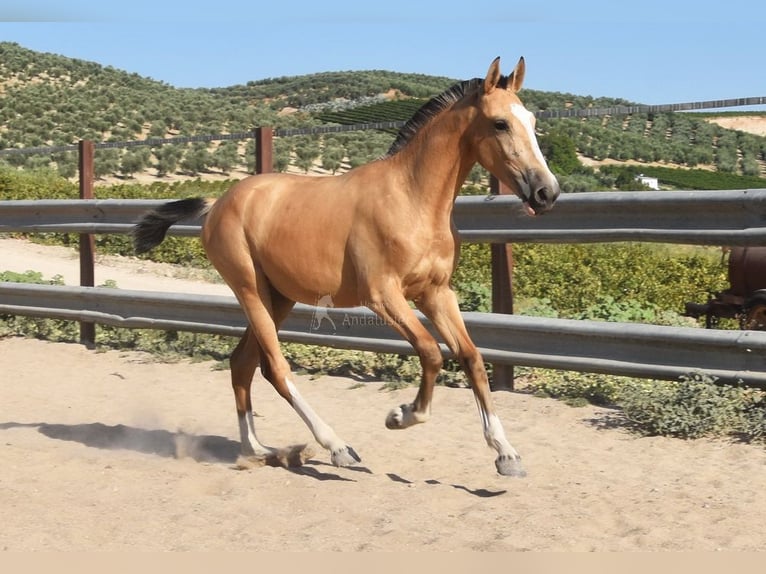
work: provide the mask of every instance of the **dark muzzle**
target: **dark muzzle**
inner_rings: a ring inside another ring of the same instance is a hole
[[[557,182],[556,182],[555,186],[542,186],[537,188],[530,196],[528,201],[529,205],[534,211],[538,215],[549,211],[553,206],[560,193],[560,189]]]

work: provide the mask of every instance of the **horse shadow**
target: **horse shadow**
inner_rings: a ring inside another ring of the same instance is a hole
[[[225,464],[240,470],[240,442],[223,437],[211,435],[195,435],[180,431],[174,432],[160,429],[154,430],[138,428],[121,424],[111,425],[100,423],[67,424],[0,422],[0,430],[19,428],[35,428],[43,435],[51,439],[76,442],[92,448],[107,450],[124,450],[176,459],[189,458],[200,463],[214,463]],[[333,480],[349,481],[353,480],[336,474],[322,471],[317,468],[321,463],[308,459],[303,466],[285,466],[271,462],[269,466],[282,466],[285,470],[322,481]],[[370,472],[363,467],[354,467],[353,470]]]
[[[77,442],[89,447],[107,450],[125,450],[171,458],[189,458],[202,463],[221,463],[234,464],[239,456],[240,446],[238,442],[219,436],[199,435],[163,430],[151,430],[122,425],[107,425],[102,423],[66,424],[34,423],[23,423],[10,422],[0,424],[0,430],[15,428],[37,428],[38,432],[52,439]]]
[[[490,490],[482,488],[476,489],[471,489],[465,486],[457,484],[449,484],[450,487],[459,490],[461,490],[471,495],[481,498],[490,498],[503,495],[507,493],[507,490]],[[387,473],[388,478],[393,482],[395,482],[409,485],[414,483],[413,482],[398,475],[393,473]],[[437,486],[441,486],[445,485],[441,481],[433,479],[423,481],[427,484]]]
[[[195,435],[180,431],[174,432],[161,429],[150,430],[120,424],[108,425],[102,423],[64,424],[7,422],[0,424],[0,431],[18,428],[36,428],[42,435],[55,440],[76,442],[88,447],[106,450],[125,450],[175,459],[188,458],[200,463],[215,463],[226,464],[238,469],[240,454],[240,442],[223,437],[212,435]],[[309,458],[301,466],[283,466],[287,471],[321,481],[332,481],[355,482],[353,478],[326,471],[323,467],[332,465]],[[447,485],[481,498],[488,498],[504,494],[506,490],[492,491],[484,489],[471,489],[455,483]],[[365,474],[374,474],[370,469],[362,465],[346,467],[347,471]],[[410,485],[412,481],[392,473],[387,473],[387,477],[393,482]],[[428,485],[443,485],[438,480],[425,480]]]

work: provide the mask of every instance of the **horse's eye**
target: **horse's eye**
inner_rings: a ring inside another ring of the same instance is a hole
[[[494,121],[494,128],[498,131],[508,131],[509,129],[509,125],[507,121],[503,119],[499,119]]]

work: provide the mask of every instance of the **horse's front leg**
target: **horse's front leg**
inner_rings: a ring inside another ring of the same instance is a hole
[[[455,293],[447,287],[439,287],[428,293],[417,303],[419,308],[432,322],[448,346],[455,355],[468,378],[480,413],[485,440],[498,454],[495,464],[499,474],[513,476],[525,476],[520,456],[507,439],[501,421],[495,412],[483,359],[468,333],[460,311]]]
[[[433,390],[436,379],[443,363],[443,358],[438,343],[421,323],[401,293],[393,290],[386,295],[375,298],[367,306],[377,314],[391,327],[399,333],[411,344],[418,354],[422,369],[421,383],[415,400],[409,404],[403,404],[391,410],[387,416],[385,423],[388,429],[404,429],[417,424],[425,422],[430,418]]]

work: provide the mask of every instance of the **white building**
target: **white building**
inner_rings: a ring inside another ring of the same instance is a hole
[[[658,178],[653,177],[649,177],[642,174],[637,175],[634,180],[649,188],[653,190],[660,190],[659,185]]]

